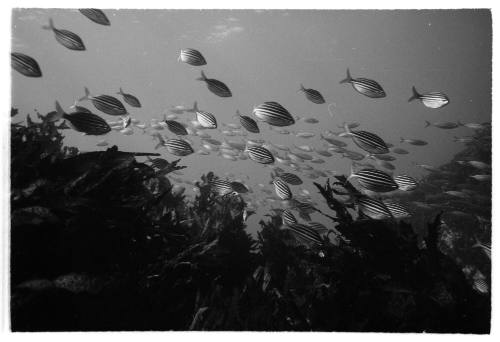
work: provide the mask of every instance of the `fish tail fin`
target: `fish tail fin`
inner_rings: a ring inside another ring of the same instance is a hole
[[[196,112],[198,112],[199,111],[197,101],[194,101],[193,107],[193,111]]]
[[[54,117],[53,121],[56,121],[63,118],[65,113],[58,101],[56,99],[55,104],[55,106],[57,115]]]
[[[429,127],[431,125],[429,121],[425,120],[425,128]]]
[[[297,92],[305,91],[305,88],[301,82],[300,84],[300,88]]]
[[[55,28],[53,23],[53,19],[51,18],[49,18],[49,24],[47,25],[42,26],[43,29],[50,30],[54,30]]]
[[[341,84],[345,83],[349,83],[353,80],[352,79],[349,68],[347,68],[346,74],[346,78],[340,81],[339,83]]]
[[[85,95],[77,101],[89,100],[90,98],[90,93],[87,87],[84,87]]]
[[[201,77],[197,78],[197,80],[201,81],[205,81],[207,79],[205,74],[203,70],[201,72]]]
[[[349,125],[346,121],[343,125],[344,131],[344,133],[351,133],[349,126]]]
[[[408,100],[408,102],[410,102],[414,100],[419,98],[421,96],[417,91],[414,85],[412,88],[412,93],[413,93],[411,97]]]
[[[123,91],[121,86],[119,89],[119,93],[118,91],[117,94],[122,95],[125,93]]]

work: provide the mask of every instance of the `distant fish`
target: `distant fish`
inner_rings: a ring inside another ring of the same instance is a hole
[[[387,96],[380,84],[373,80],[368,79],[364,78],[360,78],[352,79],[349,69],[347,69],[347,77],[339,83],[350,83],[357,92],[371,98],[383,98]]]
[[[322,134],[320,134],[320,137],[325,140],[329,143],[337,147],[346,147],[347,145],[348,144],[344,142],[330,137],[326,137]]]
[[[390,149],[393,153],[400,154],[407,154],[410,153],[406,150],[401,148],[392,148]]]
[[[408,209],[404,206],[400,204],[390,201],[385,201],[383,202],[392,215],[395,219],[403,219],[412,217],[412,215]]]
[[[408,139],[401,137],[401,143],[408,143],[412,145],[419,146],[423,146],[428,144],[427,142],[422,140],[416,139]]]
[[[390,175],[382,171],[375,169],[371,169],[363,169],[359,171],[355,172],[351,171],[351,174],[348,179],[355,177],[358,181],[361,186],[366,189],[371,191],[378,192],[388,192],[396,190],[398,186],[395,182]]]
[[[21,53],[15,52],[11,52],[11,67],[15,70],[24,75],[28,77],[41,77],[42,73],[40,68],[36,60],[29,56]]]
[[[313,152],[314,150],[311,146],[307,145],[300,145],[298,146],[294,144],[294,145],[296,148],[305,152]]]
[[[252,133],[260,133],[259,126],[258,128],[257,122],[250,117],[248,116],[244,116],[240,114],[239,110],[237,110],[236,113],[239,118],[241,125],[242,126],[248,131]]]
[[[314,124],[319,123],[319,120],[315,118],[299,118],[298,120],[302,121],[309,124]]]
[[[490,169],[491,167],[492,166],[488,164],[480,161],[468,161],[467,163],[472,166],[478,169],[483,170]]]
[[[172,120],[165,120],[166,125],[167,123],[167,128],[173,133],[177,135],[188,135],[188,133],[185,127],[180,123],[176,121]]]
[[[445,191],[444,193],[449,195],[451,196],[458,197],[464,199],[469,199],[470,197],[470,196],[463,192],[459,191],[449,190],[451,191]]]
[[[365,131],[356,131],[352,130],[346,125],[344,125],[345,131],[344,135],[350,136],[354,142],[358,147],[371,154],[382,154],[389,153],[389,149],[383,139],[382,139],[377,135],[373,133]]]
[[[459,121],[458,124],[461,126],[476,130],[480,130],[485,128],[486,126],[486,125],[479,123],[466,123],[464,124]]]
[[[397,159],[393,156],[384,154],[369,154],[368,157],[372,157],[370,158],[384,161],[393,161]]]
[[[106,95],[92,96],[89,91],[87,87],[84,87],[85,95],[77,101],[91,100],[95,108],[109,115],[126,115],[127,111],[123,105],[119,100],[112,96]]]
[[[443,129],[453,129],[459,127],[459,124],[454,122],[438,122],[430,123],[429,121],[425,121],[425,126],[426,128],[430,126],[432,126]]]
[[[125,102],[129,104],[129,105],[133,107],[140,108],[141,106],[141,104],[139,100],[135,96],[130,94],[124,93],[121,87],[120,86],[119,92],[116,94],[122,95]]]
[[[457,137],[455,136],[453,140],[454,142],[467,143],[475,142],[476,138],[470,136],[462,137]]]
[[[418,183],[413,177],[406,175],[399,175],[395,177],[394,176],[394,180],[400,190],[405,191],[410,191],[414,190],[418,187]]]
[[[187,49],[181,49],[180,54],[178,60],[191,65],[194,66],[199,66],[206,65],[207,63],[205,59],[201,53],[197,50],[189,48],[185,48]]]
[[[213,129],[217,128],[217,121],[214,115],[208,112],[204,111],[198,111],[196,112],[197,116],[197,120],[201,125],[202,127],[206,128]]]
[[[300,91],[304,92],[305,95],[308,100],[312,102],[317,104],[321,104],[325,103],[325,101],[323,97],[319,91],[313,89],[309,89],[305,88],[301,83],[299,92]]]
[[[52,18],[49,18],[49,26],[42,26],[43,29],[50,30],[54,32],[56,40],[62,45],[69,49],[74,50],[81,51],[85,50],[84,44],[80,37],[74,33],[67,30],[60,30],[55,28],[53,22]]]
[[[230,90],[224,83],[220,81],[215,79],[211,79],[207,78],[203,71],[201,71],[201,77],[196,80],[207,82],[206,83],[208,88],[211,92],[220,97],[231,97],[232,95],[231,91]]]
[[[102,10],[98,9],[94,9],[89,8],[85,9],[79,9],[80,12],[89,19],[98,24],[107,26],[111,25],[109,20]]]
[[[389,219],[393,217],[391,213],[385,204],[381,201],[364,196],[356,199],[356,203],[360,212],[366,216],[372,219],[379,220],[385,219]]]
[[[296,136],[300,138],[306,139],[311,138],[315,136],[315,133],[311,132],[303,131],[298,131],[300,132],[296,132],[295,135]]]
[[[257,106],[253,109],[253,113],[257,118],[259,120],[268,123],[269,125],[281,127],[293,125],[295,121],[291,114],[282,106],[276,102],[265,102],[262,104]]]
[[[443,107],[449,103],[449,98],[444,94],[440,92],[432,92],[424,94],[419,94],[414,86],[412,88],[413,95],[408,99],[408,102],[418,99],[428,108],[437,109]]]
[[[105,140],[101,140],[95,145],[101,147],[107,146],[110,144]]]
[[[331,157],[333,156],[329,151],[321,149],[317,149],[316,147],[315,152],[324,157]]]
[[[295,217],[289,210],[285,209],[282,213],[281,217],[284,225],[296,224],[297,223],[297,219]]]
[[[83,113],[77,112],[69,114],[65,113],[59,103],[56,101],[55,105],[57,114],[53,119],[53,121],[57,121],[59,119],[63,119],[67,120],[70,124],[71,128],[77,131],[84,133],[88,135],[102,135],[106,134],[111,131],[111,128],[104,119],[94,114],[90,113]]]
[[[270,151],[263,147],[257,146],[253,146],[255,147],[249,147],[246,149],[249,155],[250,159],[251,159],[256,162],[263,164],[271,164],[275,161],[274,157]]]
[[[471,175],[470,177],[478,181],[490,181],[491,179],[491,175],[487,174],[479,174],[475,175]]]
[[[292,198],[292,193],[285,181],[278,177],[275,177],[273,181],[274,188],[276,193],[280,199],[284,200],[288,200]]]

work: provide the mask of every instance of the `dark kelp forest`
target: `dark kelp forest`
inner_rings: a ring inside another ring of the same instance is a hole
[[[200,193],[192,202],[172,190],[172,185],[164,175],[182,168],[182,161],[174,160],[161,173],[134,158],[150,153],[119,151],[115,145],[102,152],[81,153],[75,148],[63,146],[63,137],[53,123],[33,121],[28,117],[25,124],[11,124],[11,328],[15,331],[194,330],[318,331],[488,333],[490,328],[490,292],[475,291],[473,274],[478,270],[490,279],[490,260],[476,248],[470,248],[476,238],[489,242],[492,226],[483,228],[481,235],[466,228],[477,224],[474,218],[458,218],[464,224],[443,223],[447,208],[425,211],[426,229],[417,230],[406,221],[360,219],[347,209],[349,205],[337,199],[337,193],[357,190],[341,175],[323,184],[314,183],[328,204],[331,227],[321,243],[310,245],[299,242],[283,224],[279,213],[271,213],[263,220],[257,239],[245,232],[245,202],[238,196],[219,196],[210,189],[210,184],[217,176],[208,170],[198,183]],[[491,131],[480,131],[455,159],[481,155],[484,160],[490,160]],[[459,181],[468,179],[462,167],[453,161],[441,168]],[[431,173],[412,196],[416,199],[439,182],[438,176]],[[475,203],[464,203],[464,209],[490,217],[491,203],[474,208]]]

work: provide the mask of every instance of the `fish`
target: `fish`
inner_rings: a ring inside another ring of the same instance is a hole
[[[37,61],[33,58],[27,55],[17,52],[11,52],[11,67],[15,70],[24,75],[28,77],[33,77],[35,78],[42,77],[42,72]]]
[[[373,159],[375,159],[385,161],[393,161],[397,159],[394,156],[382,154],[370,154],[366,156]]]
[[[82,14],[92,21],[98,24],[106,26],[110,26],[110,22],[109,20],[103,11],[99,9],[85,8],[87,9],[79,9],[80,13]]]
[[[359,78],[353,79],[351,76],[350,71],[351,70],[347,69],[347,77],[340,82],[340,84],[346,83],[350,83],[355,90],[359,93],[368,97],[373,98],[383,98],[387,96],[385,92],[380,84],[373,80],[368,79],[364,78]]]
[[[313,152],[314,150],[311,146],[307,145],[302,145],[298,146],[294,144],[295,147],[300,150],[307,152]]]
[[[364,159],[366,157],[362,154],[354,151],[344,150],[342,152],[342,157],[345,157],[350,159],[354,161],[359,161]]]
[[[408,139],[401,137],[400,140],[401,143],[408,143],[415,146],[424,146],[428,144],[427,142],[422,140],[416,139]]]
[[[298,222],[294,215],[289,211],[290,210],[284,209],[281,215],[282,221],[284,225],[296,224]]]
[[[252,117],[241,115],[239,111],[237,109],[236,113],[239,118],[241,124],[248,132],[253,133],[260,133],[260,130],[256,121],[251,118]]]
[[[303,92],[308,100],[312,102],[317,104],[321,104],[325,103],[325,101],[323,97],[319,91],[312,89],[308,88],[310,89],[305,88],[301,83],[300,85],[300,89],[299,91]]]
[[[481,249],[487,257],[491,260],[491,244],[487,244],[483,243],[479,240],[476,237],[476,241],[474,245],[472,245],[472,248],[481,248]]]
[[[174,120],[167,120],[163,121],[167,124],[167,128],[173,133],[177,135],[188,135],[188,133],[185,127],[180,123]]]
[[[418,187],[418,183],[413,177],[403,174],[404,175],[399,175],[393,178],[394,182],[398,185],[399,190],[406,191],[410,191],[414,190]]]
[[[44,29],[53,31],[56,39],[60,44],[69,49],[79,51],[85,51],[85,46],[83,42],[80,37],[76,34],[72,32],[67,30],[57,29],[54,26],[52,17],[49,20],[49,25],[43,26],[41,27]]]
[[[279,172],[279,177],[284,181],[289,184],[294,185],[300,185],[304,182],[300,179],[300,177],[292,173],[284,172],[280,173]]]
[[[76,131],[84,133],[88,135],[103,135],[109,133],[111,130],[111,128],[106,121],[97,115],[90,113],[84,113],[76,112],[69,114],[65,113],[60,105],[58,101],[56,101],[55,104],[57,115],[50,121],[56,121],[60,119],[64,119],[68,121],[71,127]]]
[[[480,293],[485,294],[489,293],[489,287],[485,279],[479,278],[474,280],[473,287],[474,290]]]
[[[208,112],[204,111],[198,111],[196,112],[197,116],[197,120],[201,125],[202,127],[206,128],[213,129],[217,128],[217,121],[214,115]]]
[[[459,126],[461,126],[476,130],[480,130],[485,128],[486,126],[486,125],[479,123],[465,123],[465,124],[458,121]]]
[[[310,245],[308,244],[319,245],[323,243],[321,237],[316,230],[303,224],[297,223],[292,223],[287,225],[287,227],[292,233],[297,240],[305,244]]]
[[[406,154],[410,153],[406,150],[401,148],[394,148],[390,149],[393,153],[400,154]]]
[[[178,59],[178,60],[193,66],[199,66],[206,65],[207,63],[203,55],[197,50],[190,48],[184,48],[186,49],[181,49]]]
[[[329,151],[321,149],[315,149],[315,152],[324,157],[331,157],[333,156]]]
[[[293,196],[291,191],[285,181],[283,181],[280,177],[276,177],[273,179],[273,183],[275,191],[275,192],[280,199],[284,200],[288,200],[292,198]]]
[[[329,143],[337,147],[346,147],[347,145],[348,144],[344,142],[330,137],[326,137],[322,134],[320,134],[320,137]]]
[[[272,102],[265,102],[253,108],[253,115],[255,115],[259,121],[267,122],[269,125],[281,127],[293,125],[295,121],[291,114],[282,106],[279,103],[271,101]]]
[[[315,158],[309,162],[317,164],[321,164],[325,163],[325,160],[324,160],[320,158]]]
[[[311,132],[301,131],[297,132],[295,134],[296,138],[297,137],[305,139],[311,138],[315,136],[315,133]]]
[[[356,203],[360,212],[364,215],[372,219],[377,220],[389,219],[393,217],[391,213],[384,203],[378,200],[370,198],[366,196],[362,196],[356,199]]]
[[[478,181],[490,181],[491,179],[491,175],[487,174],[479,174],[475,175],[471,175],[470,177]]]
[[[490,169],[491,167],[492,166],[488,164],[480,161],[468,161],[467,163],[472,166],[476,168],[481,170]]]
[[[315,118],[302,118],[298,119],[306,123],[310,124],[314,124],[319,123],[319,120]]]
[[[314,159],[314,157],[306,153],[296,152],[295,151],[294,155],[302,159],[303,160],[307,160],[309,161]]]
[[[432,92],[424,94],[419,94],[414,85],[412,88],[413,95],[408,99],[408,102],[412,102],[412,101],[417,99],[421,101],[424,105],[429,108],[436,109],[446,106],[450,101],[448,97],[444,94],[440,92]]]
[[[270,151],[263,147],[259,146],[254,146],[252,147],[247,147],[246,150],[251,160],[263,164],[271,164],[275,161],[274,157]]]
[[[444,193],[449,195],[451,196],[458,197],[464,199],[469,199],[470,197],[470,196],[463,192],[459,191],[449,190],[451,191],[445,191]]]
[[[321,223],[317,222],[308,222],[306,225],[311,228],[315,230],[318,234],[326,234],[329,230],[326,226]]]
[[[210,183],[211,189],[214,192],[221,196],[224,196],[233,192],[234,191],[232,186],[230,182],[225,180],[219,179],[215,179]]]
[[[134,133],[133,129],[129,128],[124,128],[120,130],[120,134],[121,133],[125,135],[132,135]]]
[[[240,182],[236,181],[234,181],[230,183],[233,190],[234,191],[238,193],[246,193],[249,191],[248,187],[244,184]]]
[[[190,144],[186,141],[181,139],[170,139],[164,140],[162,136],[158,132],[154,135],[159,139],[159,143],[156,145],[155,149],[161,146],[165,146],[168,152],[174,155],[179,156],[186,156],[194,153],[194,151]]]
[[[377,135],[373,133],[365,131],[356,131],[352,130],[346,125],[344,125],[345,132],[341,134],[351,137],[353,141],[358,147],[371,154],[382,154],[389,153],[389,149],[383,139],[382,139]]]
[[[110,144],[105,140],[101,140],[95,145],[101,147],[107,146]]]
[[[160,170],[164,169],[170,165],[170,163],[166,160],[162,158],[155,158],[153,159],[147,156],[148,162],[150,162],[152,167],[155,168],[160,169]]]
[[[438,122],[430,123],[430,122],[426,120],[425,122],[425,126],[426,128],[430,126],[432,126],[443,129],[451,129],[458,128],[459,126],[459,124],[454,122]]]
[[[378,192],[389,192],[398,189],[398,186],[391,176],[383,171],[369,168],[355,172],[351,166],[351,174],[348,179],[355,177],[358,181],[361,186],[366,189],[371,191]]]
[[[120,88],[118,93],[117,91],[117,94],[122,95],[123,98],[126,103],[133,107],[140,108],[141,106],[141,104],[137,97],[134,97],[136,96],[130,94],[124,93],[121,87]]]
[[[475,141],[476,139],[473,137],[467,136],[469,137],[457,137],[455,136],[453,140],[455,142],[466,143],[470,143]]]
[[[92,96],[89,91],[87,87],[84,87],[85,95],[77,101],[90,100],[95,107],[95,108],[109,115],[113,115],[115,116],[120,115],[124,115],[128,114],[127,111],[123,105],[119,100],[112,96],[106,95]]]
[[[395,219],[403,219],[412,217],[412,215],[408,209],[404,206],[398,203],[397,203],[390,201],[382,201]]]
[[[224,83],[220,81],[215,79],[211,79],[207,78],[203,71],[201,71],[201,77],[196,80],[207,82],[206,83],[206,84],[209,90],[210,91],[214,94],[220,97],[231,97],[232,95],[231,91],[230,90]]]

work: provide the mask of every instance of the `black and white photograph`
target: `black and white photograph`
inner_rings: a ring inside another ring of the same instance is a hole
[[[131,8],[103,2],[101,8],[15,6],[8,9],[11,20],[8,34],[10,64],[5,106],[4,197],[4,258],[8,332],[296,332],[462,334],[489,335],[492,331],[492,201],[493,21],[491,8],[426,8],[416,3],[414,9],[252,8],[215,7],[173,8]]]

